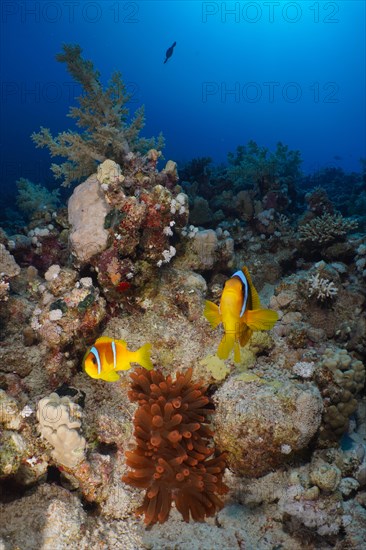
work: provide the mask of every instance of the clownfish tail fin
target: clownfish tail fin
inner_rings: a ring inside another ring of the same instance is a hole
[[[147,343],[135,352],[135,356],[133,360],[133,361],[138,363],[144,368],[147,370],[151,370],[153,369],[153,365],[151,361],[150,355],[151,349],[151,344]]]

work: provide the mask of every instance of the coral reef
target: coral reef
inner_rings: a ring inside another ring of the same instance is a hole
[[[349,174],[332,167],[307,176],[300,173],[300,154],[279,143],[273,152],[252,141],[228,156],[228,165],[215,166],[209,157],[194,159],[183,168],[170,159],[163,166],[159,143],[139,138],[144,116],[140,109],[131,121],[127,107],[129,97],[118,73],[105,88],[92,64],[82,58],[80,46],[66,45],[58,58],[84,90],[77,106],[70,111],[81,132],[66,131],[53,138],[47,128],[32,136],[35,142],[66,161],[52,168],[65,185],[78,181],[66,207],[58,204],[58,194],[22,178],[18,182],[18,206],[28,218],[10,216],[0,235],[0,430],[1,547],[87,549],[93,547],[134,549],[256,548],[361,550],[366,547],[366,410],[365,387],[366,340],[365,291],[366,259],[365,172]],[[222,333],[211,331],[203,316],[205,300],[219,301],[225,281],[242,265],[248,265],[264,305],[278,311],[279,319],[271,333],[254,333],[242,351],[240,361],[218,359],[216,352]],[[132,350],[149,341],[154,365],[160,368],[148,372],[134,365],[114,383],[89,378],[82,368],[84,354],[100,336],[126,341]],[[135,519],[135,510],[145,521]]]
[[[71,225],[70,240],[77,264],[89,263],[94,267],[98,275],[98,280],[109,302],[117,302],[123,299],[123,291],[148,283],[154,276],[156,269],[170,262],[177,252],[171,241],[177,231],[186,225],[188,214],[187,197],[177,189],[173,192],[167,187],[176,181],[174,166],[157,173],[148,157],[142,159],[130,157],[130,166],[124,169],[123,174],[120,166],[109,159],[99,166],[97,173],[75,189],[69,203],[69,220]],[[81,208],[85,203],[89,208]]]
[[[172,501],[187,523],[191,516],[194,521],[202,521],[205,517],[213,515],[224,506],[217,494],[226,493],[226,486],[221,482],[225,466],[225,455],[216,453],[211,446],[212,433],[207,426],[208,420],[207,416],[211,411],[210,400],[205,394],[205,389],[198,383],[191,383],[192,369],[183,374],[177,373],[175,382],[170,375],[166,378],[157,371],[145,372],[141,368],[130,375],[133,382],[129,397],[140,405],[134,416],[135,434],[137,445],[135,450],[126,452],[127,464],[133,469],[122,479],[127,483],[139,488],[145,488],[146,492],[142,506],[138,508],[137,513],[145,515],[145,523],[149,525],[158,522],[163,523],[168,518]]]
[[[268,224],[268,217],[276,213],[276,217],[283,212],[291,211],[295,208],[297,194],[296,183],[300,178],[300,169],[301,159],[299,151],[292,151],[285,145],[278,143],[274,153],[267,149],[250,140],[246,146],[238,146],[236,154],[228,153],[228,166],[213,167],[208,169],[210,159],[196,159],[181,169],[182,185],[189,195],[190,203],[190,223],[210,227],[213,221],[217,223],[235,218],[243,222],[248,223],[271,234],[275,231],[275,223]]]
[[[45,274],[46,284],[37,286],[41,297],[38,306],[34,308],[31,323],[32,328],[49,347],[55,349],[63,347],[73,341],[75,346],[77,337],[82,339],[90,336],[95,332],[106,315],[105,301],[100,295],[99,289],[94,287],[91,279],[86,277],[76,281],[77,273],[67,268],[61,268],[57,265],[52,265]]]

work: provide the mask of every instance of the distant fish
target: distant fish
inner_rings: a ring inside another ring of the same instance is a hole
[[[342,157],[338,155],[334,155],[334,157],[333,158],[338,161],[342,160]]]
[[[260,300],[257,292],[252,282],[247,268],[243,266],[242,270],[235,272],[231,278],[226,281],[221,297],[220,306],[218,306],[212,302],[206,301],[205,306],[204,315],[214,329],[222,322],[225,332],[218,348],[217,354],[220,359],[227,359],[234,348],[234,362],[240,362],[240,346],[244,346],[249,340],[253,331],[270,330],[274,325],[278,319],[277,311],[261,308]]]
[[[88,375],[95,379],[101,379],[110,382],[118,381],[120,377],[116,371],[127,370],[131,368],[131,362],[139,364],[148,370],[154,369],[150,357],[151,344],[146,344],[134,352],[128,350],[126,342],[108,337],[101,337],[96,340],[94,345],[88,349],[83,359],[83,368]]]
[[[174,42],[171,47],[167,49],[166,54],[166,58],[164,62],[164,65],[172,55],[174,50],[175,45],[176,47],[176,42]]]

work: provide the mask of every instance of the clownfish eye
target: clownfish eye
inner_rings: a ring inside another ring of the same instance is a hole
[[[94,355],[92,355],[91,360],[94,365],[97,365],[97,363],[96,359]]]

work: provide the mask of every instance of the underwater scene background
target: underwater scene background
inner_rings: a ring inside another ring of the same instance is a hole
[[[366,214],[365,3],[361,1],[114,1],[4,0],[0,7],[1,146],[0,259],[0,549],[178,549],[338,550],[366,548],[366,406],[365,383],[366,339]]]

